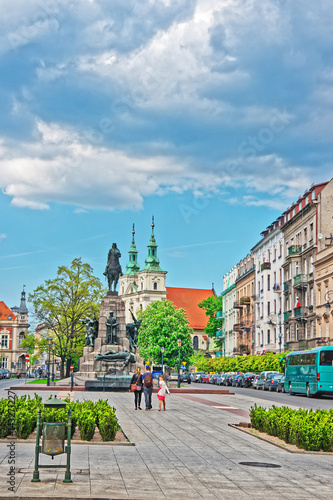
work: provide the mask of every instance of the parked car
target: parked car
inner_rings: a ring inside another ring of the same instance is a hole
[[[255,375],[255,376],[252,383],[252,387],[253,389],[257,389],[257,385],[260,375],[259,374]]]
[[[4,369],[0,369],[0,379],[6,378],[5,377],[5,370]]]
[[[168,378],[168,381],[178,381],[178,373],[171,373]]]
[[[210,375],[208,374],[202,374],[199,379],[199,382],[204,383],[208,383],[209,381]]]
[[[9,370],[5,369],[4,372],[5,372],[5,376],[4,378],[10,379],[11,375],[11,372]]]
[[[243,378],[243,374],[239,374],[235,376],[232,382],[232,386],[235,387],[240,387],[241,385],[242,380]]]
[[[204,372],[193,372],[191,375],[191,381],[194,382],[198,382],[202,374],[203,376]]]
[[[285,393],[286,392],[285,390],[284,383],[285,379],[285,375],[282,375],[281,380],[280,378],[277,384],[276,391],[279,392]]]
[[[180,375],[180,381],[183,382],[187,382],[187,379],[190,374],[186,372],[185,372],[181,374]]]
[[[233,381],[236,376],[236,374],[230,374],[228,378],[227,377],[226,385],[228,386],[232,386]]]
[[[274,374],[278,374],[278,372],[276,371],[264,371],[263,373],[262,371],[257,381],[257,385],[256,388],[257,390],[264,389],[264,385],[266,381],[268,375]]]
[[[271,390],[276,390],[278,382],[282,377],[284,375],[279,373],[278,374],[274,373],[276,374],[268,374],[265,381],[263,389],[266,390],[273,391]]]
[[[222,385],[227,386],[228,384],[228,380],[231,374],[230,373],[226,373],[223,381]]]
[[[248,373],[245,373],[242,380],[241,387],[245,387],[247,388],[252,386],[254,378],[255,378],[256,374],[255,374],[251,372],[246,372]]]
[[[216,382],[215,380],[216,385],[217,385],[221,386],[223,383],[224,377],[225,379],[225,374],[218,374],[216,378]]]

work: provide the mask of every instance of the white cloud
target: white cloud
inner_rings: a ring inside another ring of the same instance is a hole
[[[7,236],[7,235],[3,233],[1,234],[0,235],[0,242],[8,237]]]

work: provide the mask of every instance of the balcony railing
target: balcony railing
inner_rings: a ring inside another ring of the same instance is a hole
[[[281,293],[282,289],[281,285],[277,283],[276,282],[273,286],[273,291],[277,293]]]
[[[271,268],[271,263],[269,262],[263,262],[261,265],[261,271],[266,270],[270,270]]]
[[[289,320],[291,316],[291,312],[293,311],[285,311],[284,314],[284,321],[289,321]]]
[[[246,296],[245,297],[241,297],[240,300],[240,304],[245,304],[243,305],[250,304],[251,300],[250,297]]]
[[[303,274],[299,274],[294,277],[294,287],[297,288],[306,288],[308,279],[307,280],[307,275]]]
[[[234,306],[233,304],[234,309],[241,309],[243,308],[243,304],[238,301],[234,302]]]
[[[301,253],[302,251],[302,246],[300,245],[293,245],[289,247],[288,248],[288,255],[296,255]]]
[[[287,281],[285,281],[284,284],[284,292],[288,292],[290,287],[291,281],[289,280]]]
[[[308,308],[306,307],[297,307],[295,308],[294,309],[294,315],[296,319],[300,319],[305,318],[308,316]]]

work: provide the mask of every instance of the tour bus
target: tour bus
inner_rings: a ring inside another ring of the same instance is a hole
[[[292,395],[296,393],[305,394],[309,397],[324,394],[333,395],[333,346],[317,347],[310,350],[292,352],[286,355],[284,359],[285,377],[284,388]]]

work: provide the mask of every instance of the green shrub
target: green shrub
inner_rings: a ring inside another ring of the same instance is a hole
[[[3,399],[1,400],[0,401],[0,438],[4,438],[8,436],[11,432],[11,423],[10,421],[12,416],[14,416],[14,409],[12,404],[8,402],[8,400]],[[12,406],[12,408],[9,407]]]
[[[96,422],[95,416],[94,412],[89,409],[83,408],[80,414],[78,421],[78,425],[80,433],[81,439],[83,440],[90,441],[93,437],[95,432]]]
[[[99,414],[99,431],[103,441],[114,441],[116,433],[118,429],[118,421],[114,411],[111,408],[107,411]]]
[[[293,444],[308,451],[333,451],[333,410],[305,410],[303,409],[293,410],[287,407],[278,408],[273,406],[270,410],[256,405],[250,409],[250,417],[252,427],[260,431],[278,437],[288,443]]]

